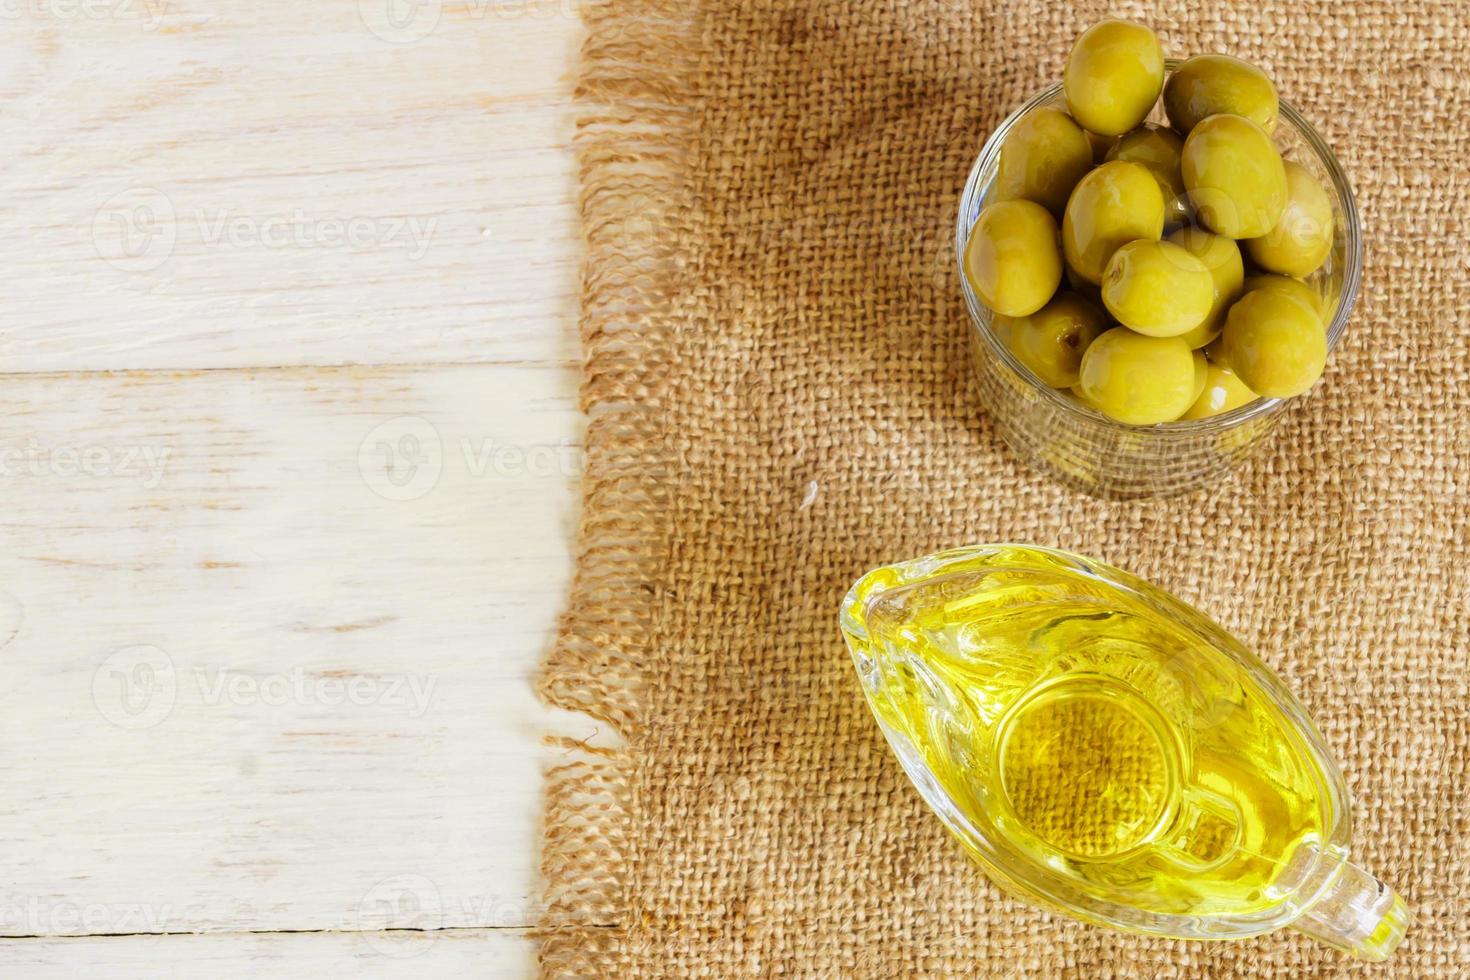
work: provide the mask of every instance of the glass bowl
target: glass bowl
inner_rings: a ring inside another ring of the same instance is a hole
[[[955,240],[960,285],[972,320],[971,349],[982,397],[1004,442],[1025,462],[1069,486],[1095,496],[1115,499],[1175,495],[1194,491],[1219,481],[1263,444],[1289,403],[1298,399],[1263,398],[1210,419],[1138,427],[1112,421],[1065,392],[1046,385],[1018,361],[992,330],[993,314],[978,298],[963,271],[964,247],[980,209],[989,201],[997,175],[1001,145],[1017,122],[1029,112],[1047,106],[1066,107],[1061,84],[1045,88],[1014,111],[987,140],[967,180],[960,203]],[[1328,329],[1329,359],[1342,337],[1356,299],[1362,272],[1362,243],[1360,221],[1352,190],[1335,156],[1314,128],[1291,104],[1282,99],[1274,141],[1285,159],[1293,160],[1313,174],[1329,192],[1335,212],[1334,245],[1324,265],[1307,280],[1321,296]],[[1171,59],[1165,65],[1171,73],[1181,62]],[[1164,121],[1157,107],[1151,121]]]

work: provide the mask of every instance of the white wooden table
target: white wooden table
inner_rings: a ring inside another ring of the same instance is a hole
[[[565,599],[581,465],[576,320],[578,247],[570,92],[581,29],[574,0],[16,0],[0,7],[0,366],[0,523],[0,977],[505,977],[532,970],[542,768],[555,760],[544,734],[594,735],[592,722],[542,709],[529,685]]]

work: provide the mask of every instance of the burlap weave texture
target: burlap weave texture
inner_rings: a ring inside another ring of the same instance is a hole
[[[542,960],[547,976],[1132,977],[1470,976],[1470,577],[1464,555],[1470,519],[1470,124],[1470,9],[1453,2],[1048,3],[1041,0],[600,0],[582,6],[588,29],[580,92],[587,112],[579,137],[588,256],[583,292],[589,456],[577,584],[542,686],[551,702],[587,712],[619,732],[627,748],[600,752],[576,746],[549,777]],[[1001,539],[1068,548],[1136,572],[1199,607],[1258,651],[1302,699],[1340,760],[1354,796],[1354,856],[1406,896],[1419,920],[1393,961],[1369,968],[1289,933],[1224,945],[1151,940],[1085,926],[1009,899],[988,882],[918,799],[869,718],[834,619],[845,588],[868,567],[952,546]],[[1241,475],[1210,491],[1168,501],[1103,502],[1078,495],[1027,470],[995,438],[971,382],[950,231],[960,186],[984,139],[1014,105],[1058,76],[1074,35],[1109,13],[1149,22],[1173,57],[1222,50],[1260,63],[1335,149],[1356,190],[1365,225],[1366,273],[1356,315],[1324,378]]]

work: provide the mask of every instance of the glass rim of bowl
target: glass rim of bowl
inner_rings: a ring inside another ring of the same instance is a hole
[[[992,332],[989,321],[980,314],[981,304],[964,273],[964,250],[973,221],[967,220],[972,205],[981,199],[981,174],[998,167],[998,155],[1007,135],[1025,115],[1054,101],[1063,91],[1059,81],[1043,88],[1010,113],[986,140],[968,176],[961,195],[956,224],[956,265],[972,328],[978,331],[1000,360],[1031,387],[1066,411],[1120,430],[1179,433],[1228,427],[1271,414],[1291,399],[1263,397],[1219,415],[1197,420],[1178,420],[1150,425],[1136,425],[1115,421],[1063,391],[1042,383]],[[1361,223],[1354,192],[1335,154],[1310,122],[1287,100],[1279,99],[1279,117],[1301,137],[1326,172],[1343,205],[1344,271],[1337,306],[1327,330],[1328,353],[1335,352],[1355,305],[1362,277],[1362,238]],[[1184,60],[1169,58],[1165,63],[1167,74],[1176,70]]]

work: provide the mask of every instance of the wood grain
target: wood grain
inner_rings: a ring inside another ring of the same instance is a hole
[[[231,4],[210,0],[19,0],[0,33],[0,262],[10,273],[0,360],[8,371],[370,363],[575,362],[575,269],[579,253],[568,89],[580,27],[569,0],[420,0],[344,0]]]
[[[15,4],[0,35],[0,258],[12,272],[0,326],[0,479],[6,501],[0,573],[0,837],[10,871],[0,882],[0,937],[0,956],[0,974],[22,976],[520,976],[531,964],[542,768],[556,759],[543,734],[603,737],[585,718],[551,716],[528,687],[564,601],[581,466],[575,323],[579,258],[569,85],[581,29],[570,0],[266,2],[241,6],[195,0]]]
[[[408,893],[406,908],[438,907],[434,927],[523,925],[532,918],[543,716],[526,683],[563,601],[579,462],[571,371],[469,366],[127,375],[114,378],[13,377],[0,393],[0,469],[12,484],[0,581],[4,594],[7,686],[0,694],[0,785],[7,787],[0,836],[21,894],[1,905],[0,934],[33,935],[362,927],[361,910],[383,891]],[[75,904],[115,911],[83,923],[54,913]]]
[[[0,959],[14,975],[30,980],[69,980],[82,975],[102,976],[109,980],[153,980],[161,976],[203,977],[268,976],[276,980],[318,980],[325,977],[350,977],[362,980],[470,980],[510,980],[524,976],[534,967],[534,946],[523,933],[513,930],[459,930],[440,933],[422,932],[285,934],[279,933],[149,937],[20,940],[0,941]]]

